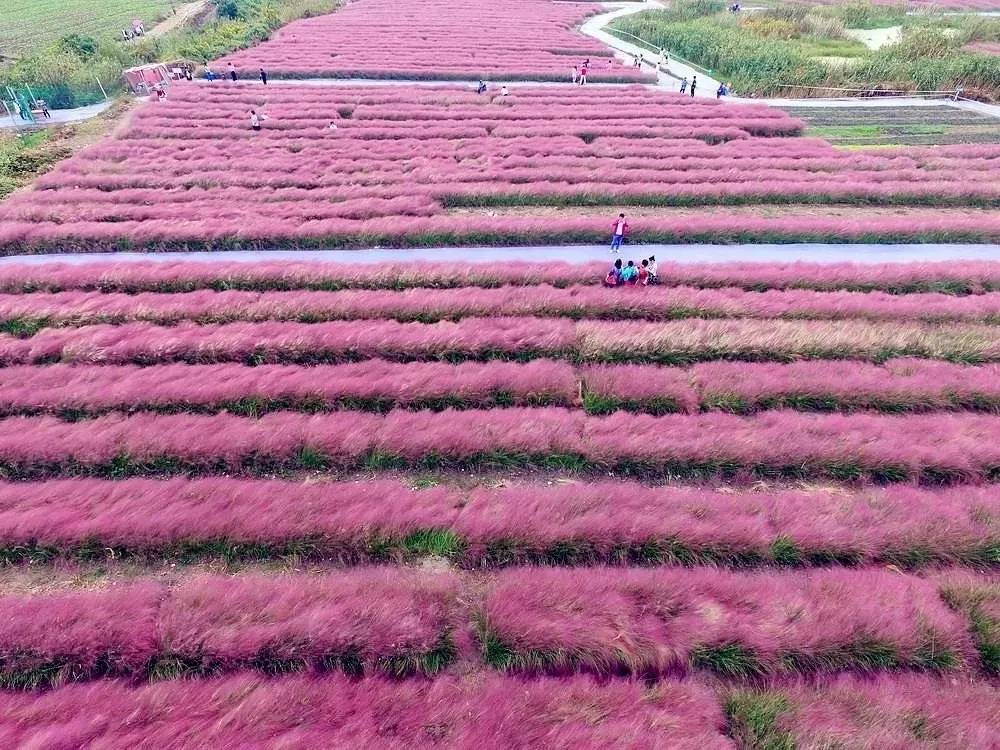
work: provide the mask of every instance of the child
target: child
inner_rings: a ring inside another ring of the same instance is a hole
[[[616,287],[621,284],[622,264],[621,259],[617,259],[609,271],[604,281],[604,287]]]
[[[651,255],[648,260],[648,264],[647,268],[649,275],[649,284],[654,285],[659,284],[657,263],[655,256]]]
[[[621,270],[621,283],[625,285],[632,286],[636,284],[638,277],[638,270],[632,260],[629,260],[626,267]]]
[[[642,259],[638,272],[638,285],[645,286],[649,284],[649,276],[648,267],[649,261],[646,259]]]

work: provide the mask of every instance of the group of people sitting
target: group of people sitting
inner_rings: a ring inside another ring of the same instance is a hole
[[[643,259],[637,267],[633,260],[628,260],[625,265],[621,259],[616,259],[613,265],[606,275],[604,282],[604,287],[638,286],[655,285],[659,283],[657,271],[657,263],[655,257],[651,255],[648,259]]]

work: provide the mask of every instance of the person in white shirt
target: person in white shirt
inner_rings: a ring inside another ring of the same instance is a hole
[[[649,255],[647,269],[649,277],[648,284],[657,284],[659,283],[657,262],[654,255]]]
[[[252,130],[257,131],[261,131],[261,123],[263,116],[258,114],[255,110],[250,110],[250,125]]]

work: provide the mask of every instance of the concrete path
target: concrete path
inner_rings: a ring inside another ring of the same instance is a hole
[[[950,244],[905,244],[895,245],[861,244],[651,245],[627,245],[620,256],[610,254],[606,246],[554,246],[445,248],[290,251],[283,250],[156,253],[140,253],[136,252],[13,256],[0,258],[0,267],[25,264],[38,265],[53,263],[144,262],[170,262],[187,261],[220,262],[319,261],[353,263],[377,263],[419,261],[471,262],[520,261],[541,262],[559,260],[570,262],[609,261],[619,257],[638,260],[654,254],[659,261],[695,262],[791,262],[796,261],[826,263],[843,262],[875,263],[894,262],[924,262],[958,260],[1000,260],[1000,245]]]
[[[16,116],[6,116],[0,117],[0,129],[13,129],[46,127],[54,125],[84,121],[95,117],[111,107],[114,102],[106,101],[97,104],[79,108],[59,110],[51,110],[52,117],[48,119],[39,117],[35,123],[23,120]]]

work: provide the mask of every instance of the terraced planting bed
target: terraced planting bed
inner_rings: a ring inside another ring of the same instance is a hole
[[[7,745],[119,746],[127,743],[310,746],[724,748],[825,747],[845,736],[862,746],[991,748],[998,739],[997,671],[1000,432],[1000,263],[892,265],[661,265],[662,286],[603,290],[603,264],[382,265],[172,262],[2,267],[0,274],[0,646],[0,735]]]
[[[806,134],[821,137],[836,145],[845,146],[890,145],[898,146],[919,145],[992,144],[1000,143],[1000,132],[996,119],[976,112],[951,107],[929,106],[925,107],[856,107],[840,108],[784,107],[789,114],[807,123]]]
[[[141,109],[117,136],[68,160],[37,181],[35,188],[0,204],[0,253],[78,250],[386,246],[605,242],[612,218],[621,208],[679,206],[697,210],[695,215],[645,217],[633,225],[636,242],[773,241],[995,241],[1000,235],[996,211],[943,214],[942,208],[995,208],[1000,197],[1000,144],[868,153],[845,152],[820,139],[801,137],[803,122],[767,105],[733,105],[666,94],[645,88],[523,87],[503,98],[454,87],[263,86],[189,85],[175,84],[168,100]],[[808,210],[808,205],[905,208],[904,214],[823,215]],[[780,217],[707,210],[719,206],[782,206]],[[267,115],[260,133],[249,129],[251,108]],[[501,215],[508,208],[537,210],[520,216]],[[455,214],[461,209],[484,209],[486,214]],[[608,106],[608,96],[620,97],[621,105]]]

